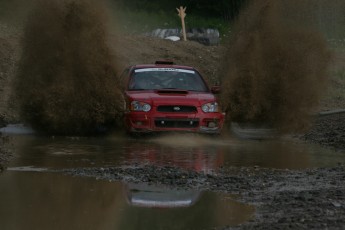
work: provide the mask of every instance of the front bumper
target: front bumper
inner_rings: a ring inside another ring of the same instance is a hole
[[[201,112],[192,114],[188,113],[184,114],[164,113],[142,112],[130,112],[125,115],[126,124],[127,128],[130,133],[138,133],[161,132],[180,132],[188,132],[203,133],[216,134],[220,133],[223,126],[224,120],[224,114],[219,112],[215,113],[205,113]]]

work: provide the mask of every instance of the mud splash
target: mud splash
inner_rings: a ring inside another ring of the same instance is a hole
[[[293,18],[284,12],[287,2],[268,0],[252,1],[248,8],[242,12],[236,24],[232,39],[229,43],[224,65],[224,75],[222,79],[224,87],[222,98],[229,120],[240,122],[264,123],[278,129],[282,132],[301,131],[308,127],[310,114],[316,109],[322,92],[327,84],[328,66],[331,58],[331,54],[323,37],[318,31],[292,23]]]
[[[100,2],[85,0],[78,1],[74,0],[55,1],[38,1],[35,8],[27,21],[22,45],[23,51],[19,66],[19,71],[16,81],[16,93],[20,103],[21,114],[24,120],[31,124],[36,130],[46,133],[68,135],[86,135],[101,131],[106,127],[114,127],[119,119],[122,107],[120,98],[120,92],[115,74],[117,72],[111,52],[107,45],[106,10]]]

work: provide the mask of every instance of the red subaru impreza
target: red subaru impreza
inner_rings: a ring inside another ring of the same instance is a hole
[[[125,117],[125,125],[130,133],[162,132],[167,131],[181,131],[216,134],[220,133],[224,122],[224,115],[220,110],[215,94],[219,92],[219,87],[214,87],[210,88],[197,70],[191,67],[187,66],[176,65],[172,62],[164,61],[158,61],[154,64],[138,65],[128,67],[124,72],[122,76],[126,82],[125,95],[126,106]]]

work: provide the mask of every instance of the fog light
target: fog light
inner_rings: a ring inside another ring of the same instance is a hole
[[[209,122],[208,125],[209,128],[215,128],[216,126],[216,122]]]

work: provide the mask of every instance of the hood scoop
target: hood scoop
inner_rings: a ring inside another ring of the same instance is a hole
[[[161,90],[157,90],[156,93],[160,94],[169,95],[187,95],[188,93],[189,92],[185,90],[175,89],[159,89]]]

